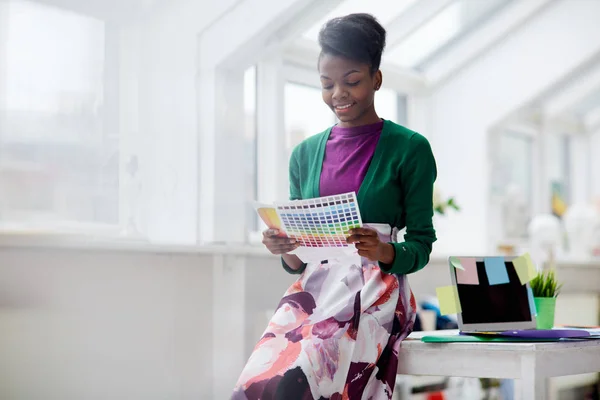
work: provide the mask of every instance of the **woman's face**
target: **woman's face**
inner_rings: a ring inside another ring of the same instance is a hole
[[[324,101],[336,115],[344,127],[358,126],[376,122],[372,120],[376,115],[374,108],[374,93],[381,86],[382,76],[380,71],[371,74],[369,65],[344,58],[323,53],[319,61],[319,70],[322,89],[322,96]]]

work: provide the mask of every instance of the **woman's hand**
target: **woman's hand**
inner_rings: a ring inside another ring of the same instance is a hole
[[[384,264],[392,264],[395,256],[393,246],[388,243],[384,243],[380,241],[376,230],[369,228],[357,228],[349,231],[350,236],[346,239],[349,244],[355,244],[359,255],[367,258],[372,261],[378,261]]]
[[[294,239],[288,237],[284,237],[280,236],[280,231],[276,229],[268,229],[263,232],[263,238],[262,242],[272,254],[277,255],[281,255],[286,254],[294,250],[299,247],[299,243]]]

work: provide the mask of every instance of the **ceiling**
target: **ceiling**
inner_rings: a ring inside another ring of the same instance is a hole
[[[125,22],[154,9],[160,5],[168,3],[168,0],[17,0],[20,1],[28,1],[40,3],[64,9],[110,22]]]
[[[346,0],[303,33],[301,40],[310,41],[316,44],[319,30],[324,23],[331,18],[359,12],[372,14],[382,23],[388,32],[388,45],[383,57],[385,62],[401,68],[419,71],[425,70],[427,65],[439,53],[444,51],[465,36],[470,34],[480,26],[510,4],[514,0],[429,0],[425,1],[413,0]]]

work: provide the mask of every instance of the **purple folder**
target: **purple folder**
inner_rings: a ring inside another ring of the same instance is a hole
[[[574,338],[580,338],[589,337],[590,335],[589,331],[578,329],[550,329],[546,330],[536,329],[530,330],[512,330],[500,332],[467,332],[462,334],[475,335],[491,335],[520,338],[537,339],[551,339]]]

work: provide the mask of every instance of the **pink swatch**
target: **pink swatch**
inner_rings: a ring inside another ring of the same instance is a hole
[[[479,285],[479,282],[476,263],[475,258],[461,258],[460,262],[464,269],[464,271],[456,269],[457,284]]]

